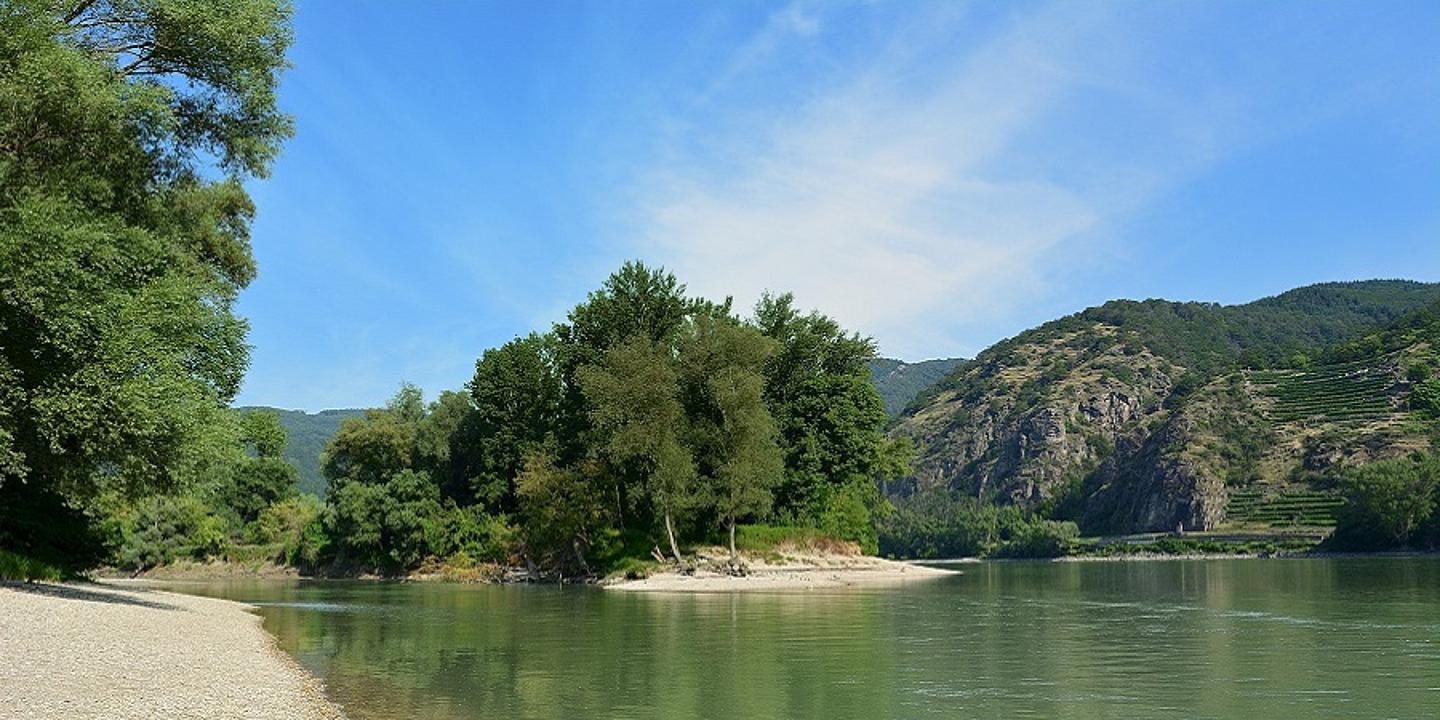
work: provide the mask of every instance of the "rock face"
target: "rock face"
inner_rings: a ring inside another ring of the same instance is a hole
[[[921,487],[938,485],[1005,502],[1035,505],[1055,501],[1078,489],[1079,481],[1109,457],[1118,441],[1155,413],[1169,393],[1176,368],[1147,351],[1126,346],[1113,327],[1098,325],[1058,337],[1041,349],[1026,347],[986,363],[967,366],[968,384],[981,390],[967,395],[952,390],[940,393],[921,411],[902,420],[894,431],[910,437],[917,442],[916,482]]]
[[[1196,423],[1192,417],[1181,411],[1172,415],[1153,433],[1137,431],[1121,439],[1115,451],[1086,482],[1088,500],[1082,522],[1092,532],[1112,533],[1171,530],[1211,530],[1223,520],[1227,496],[1224,479],[1195,458],[1186,456],[1186,451],[1194,443]]]
[[[1404,424],[1405,353],[1433,353],[1428,346],[1371,358],[1356,368],[1252,372],[1234,370],[1254,356],[1280,363],[1302,350],[1319,354],[1334,341],[1357,337],[1354,327],[1373,329],[1402,309],[1377,309],[1364,294],[1387,288],[1385,283],[1315,287],[1242,306],[1148,302],[1107,305],[1042,326],[990,348],[940,382],[892,425],[892,435],[912,438],[917,449],[913,478],[888,488],[899,495],[940,487],[989,501],[1051,512],[1061,508],[1089,534],[1212,529],[1225,521],[1232,491],[1277,496],[1289,492],[1331,492],[1310,482],[1330,469],[1430,448],[1431,443]],[[1375,379],[1390,373],[1393,383]]]

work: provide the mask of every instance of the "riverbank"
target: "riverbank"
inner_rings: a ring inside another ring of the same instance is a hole
[[[319,683],[277,646],[248,607],[240,603],[109,584],[4,584],[0,584],[0,717],[22,720],[46,718],[89,719],[151,718],[213,720],[342,720],[342,712],[325,698]]]
[[[726,592],[749,591],[789,591],[862,586],[880,586],[927,580],[956,575],[959,571],[873,557],[854,555],[805,554],[784,556],[783,562],[770,562],[763,559],[747,559],[745,574],[739,575],[700,568],[691,573],[669,570],[653,574],[643,578],[606,582],[603,587],[610,590],[640,592]]]

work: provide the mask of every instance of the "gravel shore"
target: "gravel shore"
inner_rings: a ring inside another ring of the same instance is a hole
[[[58,585],[0,583],[0,717],[13,720],[48,719],[154,719],[341,720],[341,712],[325,699],[318,682],[278,648],[246,605],[228,601],[168,593],[155,590],[97,584]]]

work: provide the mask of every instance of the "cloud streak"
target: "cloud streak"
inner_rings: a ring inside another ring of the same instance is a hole
[[[1211,143],[1184,142],[1188,136],[1211,137],[1216,131],[1185,108],[1183,114],[1134,78],[1134,58],[1108,48],[1104,40],[1118,35],[1117,20],[1091,8],[1062,5],[1002,20],[969,47],[954,47],[969,18],[930,7],[878,41],[877,51],[839,83],[799,104],[781,105],[761,120],[736,123],[733,132],[697,139],[681,133],[645,180],[639,214],[641,255],[664,262],[702,295],[734,294],[743,307],[766,289],[793,290],[802,305],[817,307],[880,341],[883,352],[913,358],[943,353],[972,353],[980,348],[961,339],[966,327],[1012,310],[1022,300],[1044,295],[1102,227],[1216,153]],[[1095,99],[1149,110],[1149,128],[1167,142],[1137,144],[1166,149],[1141,162],[1121,149],[1078,147],[1046,133],[1045,126],[1078,100]],[[812,18],[780,48],[779,30],[794,24],[772,19],[724,76],[726,86],[755,82],[812,49],[828,22]],[[1085,172],[1055,166],[1067,155],[1084,157]],[[707,91],[702,104],[707,113],[723,105],[723,98]],[[810,17],[816,10],[791,6],[779,18]],[[1041,156],[1051,145],[1063,150],[1052,162]]]

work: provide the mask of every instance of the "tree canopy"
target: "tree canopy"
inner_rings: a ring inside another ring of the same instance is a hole
[[[247,233],[254,208],[240,183],[265,173],[290,130],[290,120],[276,106],[275,90],[290,40],[289,5],[271,0],[229,0],[213,3],[159,0],[60,3],[18,0],[0,9],[0,192],[0,399],[0,534],[6,542],[39,551],[49,540],[16,524],[34,501],[79,512],[87,501],[109,487],[135,491],[175,485],[183,479],[185,465],[204,451],[248,363],[245,323],[231,312],[236,295],[256,275]]]

